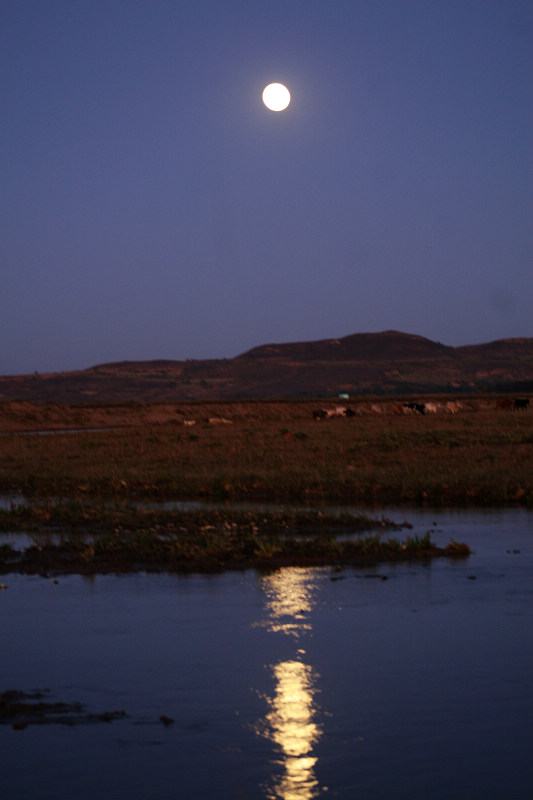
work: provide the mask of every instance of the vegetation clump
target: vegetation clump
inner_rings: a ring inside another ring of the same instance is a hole
[[[8,690],[0,693],[0,725],[10,725],[16,730],[22,730],[31,725],[59,724],[71,727],[83,723],[109,722],[126,717],[125,711],[107,711],[99,713],[87,713],[83,705],[79,702],[69,703],[48,700],[49,690],[38,690],[28,693],[16,690]]]
[[[5,546],[0,553],[0,572],[19,572],[40,574],[118,572],[135,570],[152,571],[213,571],[253,567],[274,568],[283,565],[317,565],[366,564],[375,562],[464,556],[470,553],[467,545],[439,548],[431,540],[429,531],[424,537],[408,536],[403,541],[395,537],[384,539],[385,532],[412,528],[408,522],[396,523],[384,518],[375,519],[361,515],[330,515],[319,512],[243,511],[164,511],[115,506],[99,508],[80,504],[77,513],[73,514],[72,504],[48,504],[0,512],[2,529],[20,530],[30,534],[32,543],[22,549]]]

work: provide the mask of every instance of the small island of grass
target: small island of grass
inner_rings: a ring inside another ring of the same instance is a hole
[[[384,561],[426,560],[438,557],[459,558],[470,554],[468,546],[451,541],[446,547],[439,547],[433,542],[429,531],[421,537],[397,534],[412,527],[408,522],[397,523],[385,518],[373,518],[365,515],[327,514],[319,511],[289,512],[266,510],[251,511],[209,510],[195,511],[157,510],[114,505],[97,506],[76,502],[48,503],[0,511],[0,526],[3,530],[22,531],[30,536],[30,543],[22,548],[7,544],[0,547],[0,572],[36,573],[49,576],[70,573],[95,573],[136,571],[203,572],[250,568],[271,569],[289,565],[322,566],[368,565]]]

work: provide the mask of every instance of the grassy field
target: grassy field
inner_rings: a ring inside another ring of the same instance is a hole
[[[40,496],[239,500],[263,500],[299,502],[390,503],[493,506],[518,503],[533,506],[533,413],[498,410],[494,403],[469,406],[457,414],[394,414],[383,404],[381,413],[362,413],[353,417],[314,421],[310,402],[291,403],[257,402],[207,406],[201,404],[168,412],[156,423],[157,416],[139,404],[135,425],[128,416],[129,427],[54,435],[25,435],[6,433],[0,437],[0,492]],[[77,424],[87,426],[94,419],[78,409]],[[33,426],[38,426],[39,407],[34,408]],[[71,406],[63,411],[72,415]]]

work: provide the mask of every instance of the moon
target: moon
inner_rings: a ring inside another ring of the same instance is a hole
[[[268,109],[278,112],[286,109],[290,102],[291,96],[287,87],[279,83],[271,83],[265,87],[262,96],[263,102]]]

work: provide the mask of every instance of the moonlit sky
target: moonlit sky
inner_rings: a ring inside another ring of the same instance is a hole
[[[326,338],[395,329],[456,346],[533,335],[533,102],[533,4],[528,0],[282,0],[1,0],[0,13],[2,206],[0,240],[0,374],[72,370],[116,360],[230,358],[259,344]],[[285,112],[270,112],[260,100],[269,82],[283,82],[291,91],[291,104]]]

